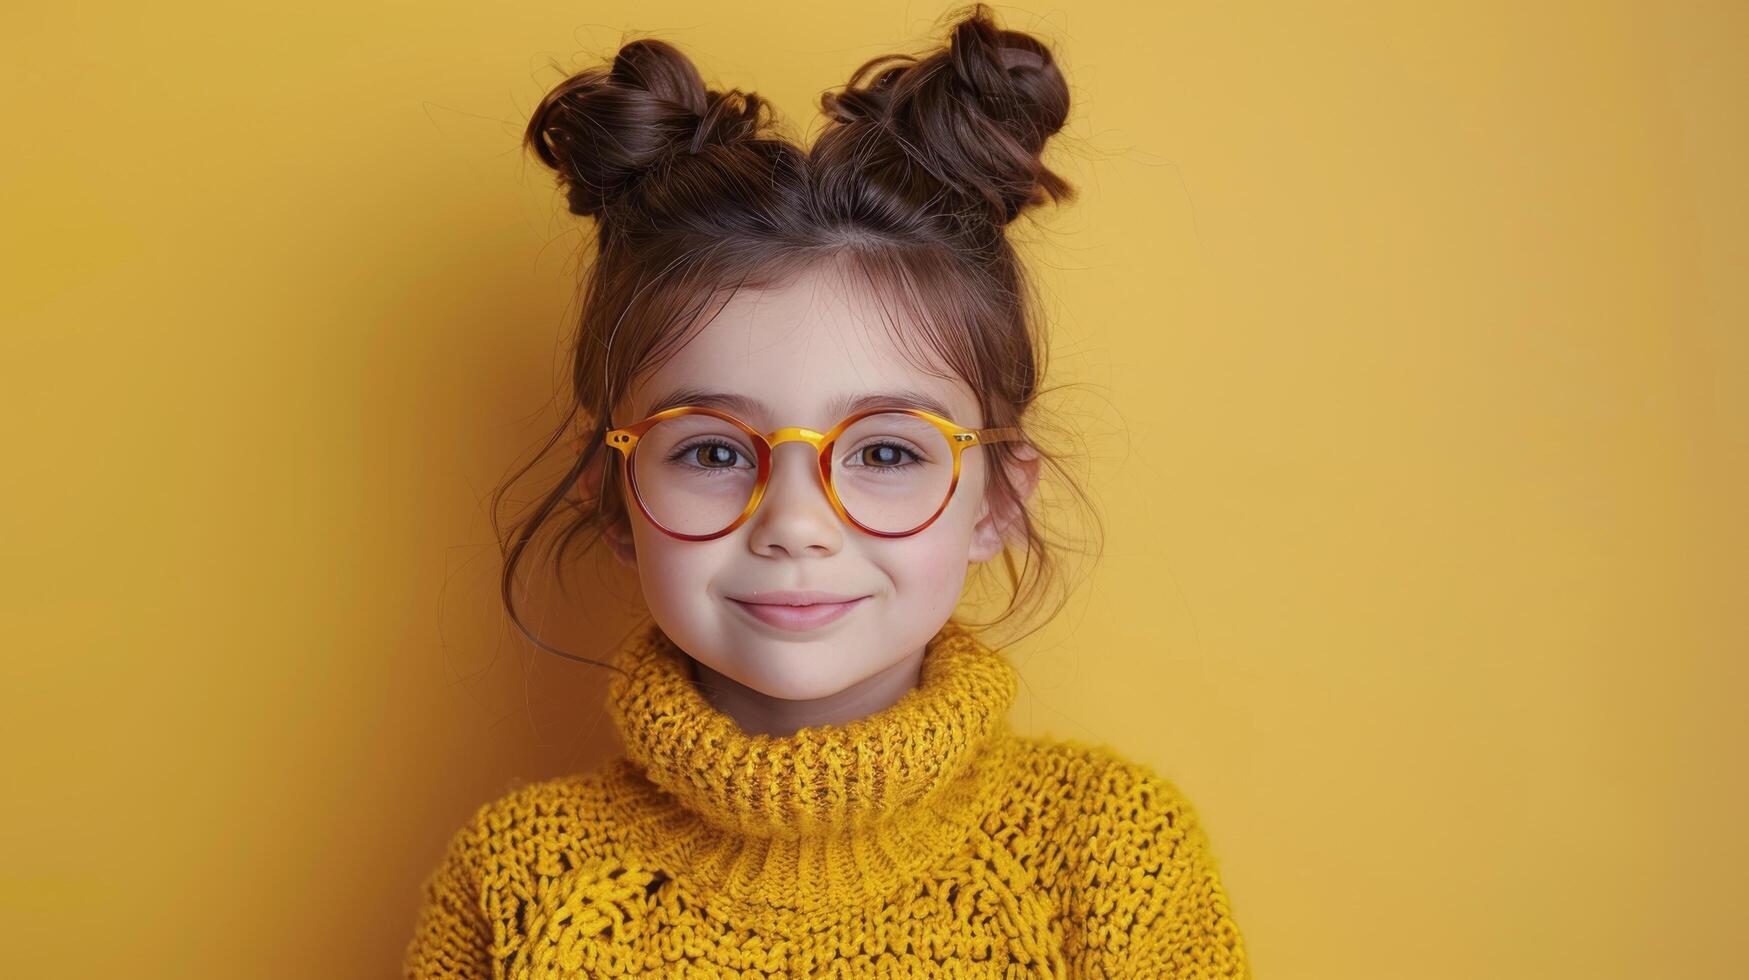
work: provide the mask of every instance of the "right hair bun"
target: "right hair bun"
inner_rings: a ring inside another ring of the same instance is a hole
[[[683,155],[704,153],[709,147],[755,138],[763,125],[762,114],[769,105],[757,94],[708,90],[694,63],[673,44],[648,37],[622,45],[610,66],[595,66],[575,73],[546,94],[532,114],[524,140],[565,181],[570,212],[595,217],[625,196],[651,172]]]
[[[1073,188],[1039,159],[1048,140],[1065,126],[1071,100],[1067,83],[1048,46],[1030,34],[997,27],[985,3],[969,7],[954,25],[946,47],[923,58],[896,54],[872,59],[857,70],[843,92],[828,92],[821,97],[821,107],[840,132],[823,137],[823,143],[855,144],[844,132],[872,129],[889,133],[899,151],[911,162],[891,179],[905,184],[907,172],[919,167],[962,199],[987,203],[989,217],[1003,225],[1034,204],[1073,199]]]

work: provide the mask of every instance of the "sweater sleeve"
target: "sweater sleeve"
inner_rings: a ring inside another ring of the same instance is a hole
[[[1075,889],[1068,899],[1068,957],[1073,978],[1151,977],[1166,980],[1249,980],[1250,973],[1242,938],[1235,923],[1207,835],[1194,808],[1172,783],[1138,765],[1120,765],[1108,777],[1109,803],[1093,813]]]
[[[473,820],[454,834],[439,865],[424,878],[413,934],[404,952],[403,975],[406,980],[494,980],[491,956],[492,930],[484,913],[482,859],[485,827],[480,813]]]

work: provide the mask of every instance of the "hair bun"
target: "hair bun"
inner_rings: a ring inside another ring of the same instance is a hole
[[[531,116],[524,139],[566,184],[570,212],[595,217],[640,184],[647,175],[679,157],[704,153],[708,148],[754,138],[761,128],[766,101],[753,93],[708,90],[694,63],[674,45],[648,37],[622,46],[609,66],[594,66],[576,73],[548,92]]]
[[[1069,184],[1043,164],[1039,157],[1049,138],[1064,128],[1070,101],[1067,83],[1048,47],[1030,34],[997,28],[987,7],[979,2],[954,25],[946,47],[924,58],[892,54],[870,60],[857,70],[843,92],[829,92],[821,97],[821,108],[841,130],[888,132],[906,157],[945,187],[967,200],[984,202],[992,219],[1005,225],[1031,205],[1073,198]],[[894,173],[891,178],[904,183],[905,173]]]

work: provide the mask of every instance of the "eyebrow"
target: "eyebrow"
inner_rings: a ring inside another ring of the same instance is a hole
[[[760,400],[747,395],[711,390],[693,386],[684,386],[670,391],[656,400],[643,416],[648,417],[666,409],[683,405],[697,405],[722,409],[739,416],[770,419],[770,408]],[[919,408],[949,419],[954,415],[939,399],[921,392],[900,390],[839,395],[827,404],[827,415],[842,418],[869,408],[884,407],[906,407]]]

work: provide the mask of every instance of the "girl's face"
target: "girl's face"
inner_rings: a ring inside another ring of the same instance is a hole
[[[628,526],[609,529],[608,540],[621,560],[636,568],[647,605],[660,628],[683,650],[710,669],[772,699],[809,700],[830,697],[920,652],[957,607],[969,565],[998,555],[1008,525],[985,501],[990,449],[965,450],[959,484],[945,510],[924,531],[896,539],[866,534],[838,517],[821,484],[814,449],[799,441],[775,447],[769,483],[755,513],[736,530],[710,541],[686,541],[671,537],[649,523],[633,501],[627,500]],[[728,410],[762,434],[790,425],[826,432],[847,414],[829,407],[865,393],[914,392],[938,399],[958,425],[984,427],[970,388],[948,371],[948,379],[920,371],[891,344],[881,308],[847,294],[834,276],[812,271],[780,289],[738,291],[718,315],[662,366],[636,383],[613,413],[617,426],[641,420],[670,392],[685,387],[752,398],[762,409]],[[813,590],[862,598],[834,621],[811,629],[787,629],[764,622],[735,599],[778,590]],[[1015,476],[1029,488],[1035,467]]]

